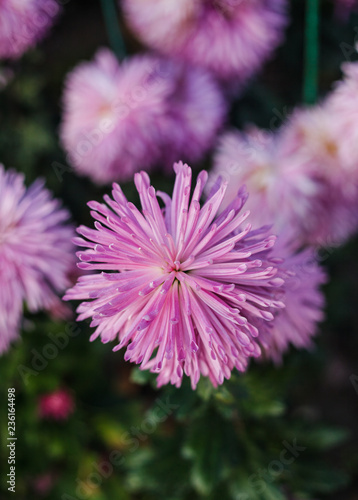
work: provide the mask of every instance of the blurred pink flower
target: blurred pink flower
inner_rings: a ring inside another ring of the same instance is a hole
[[[68,277],[74,266],[73,245],[71,241],[73,230],[71,226],[66,224],[69,218],[69,213],[60,207],[60,203],[52,198],[51,193],[43,187],[43,182],[38,180],[27,189],[24,184],[24,176],[11,170],[6,172],[0,165],[0,353],[7,350],[11,341],[18,336],[22,314],[23,302],[26,302],[28,308],[32,313],[42,309],[53,309],[60,301],[56,294],[70,285]]]
[[[318,323],[324,319],[324,312],[325,298],[320,288],[327,280],[327,275],[318,263],[315,249],[309,248],[296,253],[284,237],[278,238],[278,242],[273,251],[275,264],[277,258],[284,260],[281,267],[285,274],[285,294],[283,300],[286,308],[275,312],[275,320],[269,324],[269,330],[266,330],[261,342],[263,349],[263,358],[272,358],[277,364],[281,361],[283,353],[287,351],[290,345],[300,348],[309,349],[312,345],[312,337],[318,333]]]
[[[339,116],[333,120],[329,107],[315,107],[308,110],[297,110],[277,133],[272,133],[252,128],[246,132],[232,131],[223,135],[219,141],[214,160],[214,167],[209,184],[214,184],[218,176],[229,182],[229,188],[224,199],[223,206],[231,201],[242,184],[246,184],[250,195],[247,206],[252,212],[252,222],[256,225],[274,223],[276,231],[280,231],[289,228],[294,229],[297,248],[306,244],[318,246],[338,245],[346,241],[358,227],[357,199],[358,168],[350,162],[348,149],[344,150],[341,143],[342,125]]]
[[[64,107],[61,131],[62,142],[69,155],[69,159],[80,173],[88,175],[97,183],[107,183],[117,179],[126,180],[132,177],[133,173],[141,168],[147,169],[157,162],[160,156],[159,133],[157,124],[165,112],[165,99],[171,90],[171,83],[165,78],[160,78],[160,62],[157,58],[149,56],[137,56],[125,61],[120,65],[114,55],[107,48],[97,51],[94,61],[82,63],[68,75],[63,99]]]
[[[243,224],[250,213],[240,213],[247,196],[242,191],[219,217],[217,213],[225,193],[226,185],[222,183],[201,208],[199,201],[207,179],[206,171],[200,173],[190,202],[191,168],[178,162],[175,166],[176,179],[172,197],[153,188],[146,172],[136,174],[135,181],[142,205],[142,213],[128,201],[117,184],[113,186],[113,201],[108,195],[104,198],[107,205],[94,202],[89,203],[95,221],[95,230],[80,226],[77,231],[87,239],[77,238],[75,243],[88,249],[78,252],[81,269],[103,272],[81,277],[76,286],[67,292],[64,300],[84,300],[78,308],[79,320],[92,317],[91,326],[97,327],[90,340],[101,337],[102,342],[119,341],[115,351],[128,345],[124,358],[141,365],[141,369],[148,369],[158,374],[158,386],[169,383],[180,386],[184,372],[189,377],[194,389],[201,375],[209,377],[215,387],[231,376],[232,369],[245,370],[249,356],[260,356],[257,338],[273,318],[272,311],[285,305],[274,297],[285,280],[276,276],[278,267],[260,258],[274,245],[275,237],[267,235],[267,231],[251,232],[251,224]],[[161,210],[157,197],[163,200],[166,209]]]
[[[211,77],[199,70],[149,55],[132,57],[120,64],[109,50],[101,49],[93,62],[80,64],[68,77],[64,97],[64,109],[61,130],[62,142],[69,155],[69,160],[80,173],[90,176],[97,183],[108,183],[114,180],[128,180],[134,173],[142,168],[149,169],[162,161],[167,164],[182,154],[189,159],[197,160],[209,149],[215,134],[223,122],[226,108],[222,95]]]
[[[218,132],[222,126],[227,113],[227,104],[216,82],[208,72],[200,68],[188,66],[179,62],[167,61],[166,64],[168,76],[173,80],[173,88],[167,100],[167,111],[158,125],[161,127],[163,160],[164,165],[172,171],[172,165],[179,157],[189,162],[196,162],[202,159],[203,155],[213,146]]]
[[[58,389],[50,393],[44,394],[39,397],[38,404],[38,411],[39,417],[43,419],[56,420],[67,420],[70,415],[74,412],[75,404],[72,396],[70,392],[66,389]]]
[[[41,474],[34,477],[32,482],[34,491],[39,495],[42,496],[47,496],[48,494],[53,488],[56,482],[57,477],[55,476],[57,475],[52,472],[48,472]]]
[[[348,143],[346,139],[349,133],[344,114],[332,105],[331,97],[321,104],[309,109],[299,109],[292,115],[290,120],[282,127],[281,134],[282,153],[287,162],[296,160],[302,164],[307,176],[314,180],[318,187],[315,196],[311,199],[309,209],[301,223],[304,239],[307,243],[320,246],[336,246],[345,242],[358,228],[358,156],[355,152],[356,144],[352,137]],[[350,106],[355,106],[353,101]]]
[[[346,63],[342,64],[343,77],[340,81],[336,82],[332,92],[327,97],[325,105],[331,122],[336,122],[336,128],[339,127],[339,133],[336,137],[337,148],[343,156],[346,170],[351,169],[357,177],[358,167],[357,169],[358,159],[358,122],[358,62]],[[336,120],[331,120],[333,115]],[[328,116],[326,121],[329,123]]]
[[[18,58],[27,50],[35,45],[46,33],[52,25],[60,10],[59,4],[54,0],[1,0],[0,5],[0,58]]]
[[[301,231],[300,224],[309,212],[312,200],[318,192],[318,185],[306,170],[305,162],[300,158],[291,157],[288,159],[281,154],[281,136],[252,127],[248,132],[231,131],[226,133],[220,138],[214,159],[214,165],[209,184],[214,184],[218,176],[229,183],[223,203],[224,207],[231,203],[241,185],[245,184],[249,192],[247,207],[251,212],[250,221],[256,226],[274,223],[275,230],[280,231],[287,226],[295,226],[298,233]]]
[[[167,55],[177,57],[198,66],[203,66],[212,72],[220,79],[232,84],[234,80],[242,83],[257,71],[283,39],[283,31],[287,24],[287,0],[182,0],[178,2],[167,0],[124,0],[123,7],[129,25],[142,41],[151,47]]]

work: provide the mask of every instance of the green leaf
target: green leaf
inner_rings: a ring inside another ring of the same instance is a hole
[[[331,448],[338,445],[347,440],[349,436],[349,432],[346,430],[341,428],[327,427],[320,427],[306,433],[305,438],[310,445],[323,450]]]
[[[152,383],[156,378],[156,375],[152,373],[147,370],[141,370],[137,367],[134,367],[131,372],[130,379],[132,382],[140,385],[144,385]]]
[[[287,498],[278,487],[273,484],[270,484],[266,483],[266,487],[263,493],[263,496],[264,500],[287,500]]]
[[[194,487],[200,494],[205,495],[210,494],[212,490],[220,481],[225,475],[227,468],[228,453],[233,436],[234,431],[225,421],[221,419],[217,413],[209,409],[202,417],[193,422],[189,430],[188,437],[183,447],[182,451],[184,457],[192,461],[191,480]]]

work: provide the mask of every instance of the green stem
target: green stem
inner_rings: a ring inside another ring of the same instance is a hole
[[[305,69],[304,80],[303,99],[306,104],[312,104],[316,102],[318,93],[318,72],[319,50],[319,0],[306,0],[306,15],[305,38]]]
[[[112,48],[115,53],[120,60],[124,58],[126,54],[125,46],[124,42],[119,25],[118,20],[118,15],[114,0],[101,0],[102,11],[105,22],[108,37]]]

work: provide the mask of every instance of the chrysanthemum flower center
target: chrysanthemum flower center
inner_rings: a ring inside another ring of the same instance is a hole
[[[338,146],[336,142],[334,140],[330,139],[326,139],[326,140],[324,143],[325,148],[329,156],[336,157],[338,152]]]
[[[181,262],[177,260],[176,261],[170,262],[170,261],[165,263],[163,267],[164,270],[169,273],[174,272],[172,271],[176,272],[180,271]]]
[[[104,102],[99,106],[98,113],[100,119],[112,118],[113,114],[114,116],[114,111],[113,106],[111,102]]]
[[[251,174],[251,182],[257,191],[265,191],[273,180],[274,178],[273,172],[274,172],[273,166],[268,162],[257,165],[257,169]]]

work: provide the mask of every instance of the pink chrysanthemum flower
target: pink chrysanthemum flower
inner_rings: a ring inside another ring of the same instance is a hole
[[[157,58],[149,56],[138,56],[119,64],[114,54],[107,49],[98,50],[93,62],[82,63],[68,75],[63,99],[64,103],[63,121],[61,128],[61,138],[70,160],[78,172],[90,176],[95,182],[106,183],[116,180],[129,179],[141,166],[147,169],[160,158],[159,132],[157,124],[165,113],[165,100],[171,89],[171,85],[166,78],[160,78],[161,69],[160,62]]]
[[[353,175],[352,169],[348,178],[348,171],[344,166],[344,156],[340,149],[337,123],[328,118],[328,113],[319,108],[296,112],[287,124],[274,134],[252,128],[248,133],[232,132],[224,134],[220,139],[214,160],[214,167],[211,178],[212,185],[218,176],[229,182],[229,186],[223,205],[230,203],[241,185],[245,183],[250,194],[247,206],[252,212],[252,222],[258,226],[274,222],[277,232],[289,228],[295,231],[297,247],[307,244],[318,246],[324,246],[341,244],[358,228],[356,205],[356,181],[347,182]]]
[[[59,4],[54,0],[1,0],[0,5],[0,58],[18,58],[27,50],[35,45],[46,33],[53,23],[60,10]]]
[[[75,408],[75,404],[72,396],[70,392],[66,389],[58,389],[50,393],[41,395],[38,402],[38,413],[39,417],[43,419],[58,420],[67,420],[69,416],[73,413]]]
[[[315,196],[311,199],[309,209],[305,218],[301,220],[305,240],[310,244],[321,246],[339,245],[345,242],[358,228],[358,171],[355,153],[356,145],[352,135],[348,144],[346,137],[350,132],[350,126],[354,127],[354,123],[345,123],[344,113],[336,109],[329,98],[320,105],[309,109],[298,109],[283,127],[281,133],[281,144],[282,154],[287,162],[296,160],[304,166],[305,175],[314,180],[318,188]]]
[[[189,162],[198,162],[213,144],[219,130],[222,126],[227,112],[227,104],[217,84],[208,72],[200,68],[187,66],[176,61],[167,60],[162,66],[167,68],[167,73],[173,82],[173,88],[167,100],[167,109],[165,115],[159,124],[161,131],[163,164],[171,170],[174,162],[180,157]]]
[[[120,64],[109,50],[103,49],[98,52],[93,62],[80,64],[68,77],[64,97],[64,110],[61,131],[62,142],[69,155],[69,160],[80,173],[90,176],[95,182],[106,183],[116,180],[128,180],[141,168],[148,169],[160,161],[173,163],[173,157],[183,154],[190,160],[197,160],[207,150],[224,119],[226,108],[222,95],[210,76],[195,68],[190,69],[159,57],[149,55],[132,57]]]
[[[283,283],[283,279],[277,276],[277,267],[260,258],[274,243],[276,237],[261,233],[257,236],[249,224],[243,225],[249,214],[240,212],[247,196],[242,193],[217,217],[217,213],[225,193],[226,185],[222,183],[201,208],[199,202],[207,177],[206,171],[200,173],[190,201],[191,169],[179,162],[174,166],[176,177],[172,198],[161,192],[155,192],[145,171],[135,175],[135,181],[142,205],[142,213],[126,199],[118,185],[113,186],[113,200],[105,195],[107,205],[94,202],[89,203],[95,221],[95,230],[81,226],[77,231],[87,239],[77,238],[75,243],[88,249],[78,253],[81,269],[103,272],[80,277],[76,286],[67,292],[65,300],[84,300],[78,308],[79,321],[91,317],[96,330],[90,340],[100,337],[103,342],[118,340],[115,351],[127,346],[125,358],[159,374],[158,385],[170,383],[180,386],[184,372],[190,378],[194,389],[201,375],[209,377],[215,387],[229,377],[233,368],[244,371],[249,357],[261,355],[256,339],[267,322],[273,319],[272,311],[284,305],[275,298],[278,289]],[[157,197],[163,200],[165,208],[161,210]]]
[[[285,308],[276,312],[274,321],[270,324],[261,341],[263,349],[263,357],[271,358],[277,363],[281,362],[282,354],[286,352],[290,345],[300,348],[308,349],[312,347],[312,337],[318,333],[318,323],[324,319],[324,309],[325,301],[324,296],[320,288],[327,280],[326,274],[317,261],[315,250],[308,248],[299,252],[293,251],[294,246],[282,243],[280,237],[273,253],[283,260],[281,268],[285,276]]]
[[[259,69],[263,63],[282,40],[284,29],[287,23],[287,0],[184,0],[177,2],[166,0],[125,0],[123,6],[129,25],[140,38],[151,47],[170,56],[176,56],[193,64],[207,68],[222,80],[243,82]]]
[[[7,350],[11,341],[18,336],[24,300],[32,313],[42,309],[61,309],[61,302],[56,294],[67,288],[71,283],[68,277],[74,266],[73,247],[71,240],[73,233],[73,228],[65,224],[69,218],[68,212],[61,208],[57,200],[52,199],[50,192],[43,187],[43,182],[38,181],[26,190],[23,175],[12,171],[6,171],[0,165],[0,353]]]
[[[309,165],[311,172],[316,171],[319,176],[324,177],[324,175],[329,183],[333,178],[337,182],[342,181],[342,170],[349,169],[350,157],[349,151],[345,151],[341,146],[342,122],[341,118],[338,113],[332,121],[332,113],[333,111],[326,101],[321,104],[310,108],[296,109],[292,114],[287,122],[281,127],[281,150],[283,156],[291,157],[298,156]]]
[[[281,155],[281,145],[280,136],[253,127],[247,132],[231,131],[226,133],[220,138],[214,159],[214,166],[209,185],[214,184],[218,176],[229,183],[223,202],[224,207],[231,203],[241,185],[246,185],[250,195],[246,206],[251,212],[250,221],[257,226],[275,223],[275,230],[280,230],[291,224],[298,226],[298,222],[307,215],[310,205],[310,200],[316,195],[318,188],[314,180],[308,176],[301,158],[292,158],[288,160]]]
[[[345,161],[346,168],[350,167],[353,171],[357,173],[358,151],[358,101],[357,97],[358,87],[358,62],[346,63],[342,64],[343,76],[342,80],[336,82],[334,89],[328,96],[326,100],[326,107],[330,117],[335,116],[336,127],[339,127],[339,133],[336,138],[337,146],[341,152]]]

